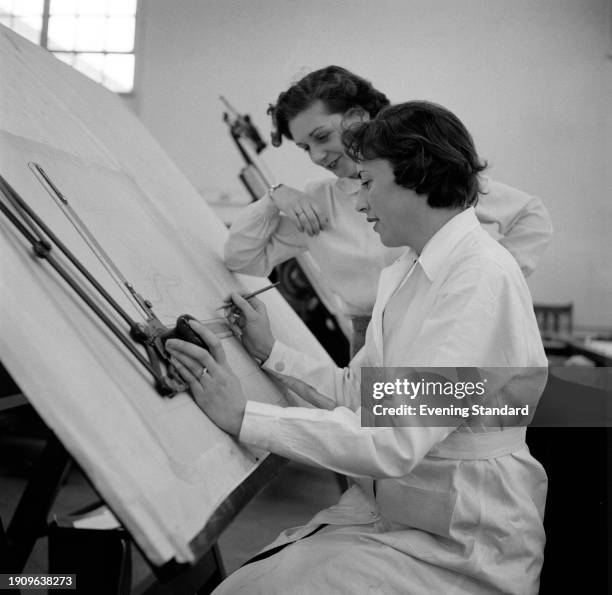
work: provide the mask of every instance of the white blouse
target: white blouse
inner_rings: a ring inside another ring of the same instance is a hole
[[[358,180],[343,178],[333,178],[309,184],[305,190],[327,214],[329,222],[325,230],[311,237],[297,229],[291,220],[280,212],[268,195],[244,208],[232,225],[225,246],[225,262],[231,271],[267,277],[276,265],[308,251],[319,270],[321,283],[335,296],[335,312],[347,316],[370,316],[373,307],[380,271],[402,255],[404,248],[389,248],[384,246],[363,214],[356,212],[356,206],[360,184]],[[514,256],[526,276],[533,271],[552,234],[550,218],[541,200],[516,189],[484,178],[484,194],[480,196],[476,211],[478,219],[483,223],[495,224],[501,237],[500,241]]]
[[[370,428],[361,426],[359,381],[361,366],[422,366],[537,367],[542,370],[541,382],[520,397],[535,407],[545,381],[547,364],[526,282],[513,257],[482,229],[471,207],[447,223],[427,244],[418,259],[411,249],[382,273],[376,303],[364,346],[346,369],[335,368],[276,343],[264,368],[299,378],[336,401],[336,409],[326,410],[276,406],[248,401],[239,440],[283,456],[355,476],[358,484],[345,493],[337,505],[318,514],[304,530],[292,530],[271,545],[298,538],[318,523],[350,526],[368,525],[368,537],[393,546],[382,550],[379,556],[408,555],[422,569],[414,575],[393,577],[405,592],[419,592],[429,584],[440,588],[469,583],[468,592],[492,591],[536,593],[543,554],[544,538],[542,520],[546,491],[546,474],[524,445],[525,428],[466,427],[414,427]],[[360,578],[347,576],[348,585]],[[371,478],[378,478],[376,493]]]

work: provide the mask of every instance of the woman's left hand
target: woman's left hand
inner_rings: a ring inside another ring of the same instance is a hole
[[[172,363],[188,386],[197,404],[216,425],[225,431],[237,437],[240,431],[247,401],[239,380],[228,364],[225,352],[218,337],[197,321],[189,321],[190,326],[210,348],[210,353],[197,345],[177,339],[171,339],[166,342],[166,348],[171,355]]]

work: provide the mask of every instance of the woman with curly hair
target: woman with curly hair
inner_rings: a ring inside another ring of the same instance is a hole
[[[360,186],[355,163],[346,154],[341,139],[342,131],[352,123],[374,118],[390,101],[366,79],[338,66],[329,66],[310,73],[279,95],[269,110],[274,125],[273,144],[279,146],[284,138],[290,140],[307,153],[312,162],[327,170],[333,177],[309,183],[303,192],[283,184],[273,187],[259,200],[245,208],[232,225],[225,247],[225,261],[231,271],[267,277],[276,265],[307,252],[317,268],[319,281],[333,297],[328,307],[338,316],[350,320],[354,331],[351,337],[351,356],[362,346],[375,299],[379,273],[402,253],[399,249],[382,246],[377,236],[355,210]],[[552,229],[548,214],[541,200],[509,186],[484,178],[475,211],[480,222],[496,224],[501,235],[500,243],[512,253],[526,276],[533,271],[541,254],[550,240]]]

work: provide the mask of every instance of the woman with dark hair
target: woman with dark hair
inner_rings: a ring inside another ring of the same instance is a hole
[[[315,407],[281,407],[247,400],[237,376],[231,371],[218,338],[197,322],[192,326],[211,347],[211,354],[189,342],[168,341],[173,360],[197,402],[212,421],[241,441],[280,455],[352,476],[355,483],[343,494],[338,504],[317,514],[306,526],[290,529],[219,586],[217,594],[356,593],[414,594],[453,593],[471,595],[499,593],[537,594],[545,538],[542,521],[547,488],[546,474],[525,445],[525,427],[506,417],[491,418],[489,413],[451,414],[438,421],[395,412],[389,425],[361,423],[369,405],[361,400],[360,387],[365,369],[407,367],[423,374],[444,369],[447,378],[465,378],[467,373],[489,381],[484,402],[502,408],[519,404],[534,410],[545,384],[547,362],[525,279],[513,257],[480,226],[474,211],[483,167],[467,130],[451,112],[435,104],[413,101],[384,109],[373,119],[348,130],[343,137],[349,152],[355,159],[363,190],[356,205],[387,247],[404,247],[402,257],[382,271],[365,345],[344,370],[291,349],[273,339],[263,302],[234,295],[244,346],[286,385]],[[424,397],[414,403],[445,404],[462,395]],[[390,404],[407,401],[399,394]]]
[[[310,73],[281,94],[269,110],[274,125],[273,142],[277,147],[285,137],[308,153],[310,159],[337,177],[309,183],[303,192],[285,185],[274,186],[259,200],[245,208],[232,225],[225,247],[225,261],[231,271],[267,277],[277,264],[308,252],[317,270],[318,280],[332,297],[326,304],[341,321],[348,318],[356,332],[351,338],[352,356],[362,346],[375,298],[375,290],[380,272],[401,254],[397,249],[384,247],[363,219],[355,211],[359,185],[355,163],[346,155],[341,139],[342,130],[353,122],[368,121],[389,104],[389,100],[368,81],[339,66],[329,66]],[[481,223],[495,223],[501,236],[500,243],[512,253],[526,276],[533,271],[542,252],[550,240],[552,229],[548,214],[541,200],[503,184],[484,179],[476,213]]]

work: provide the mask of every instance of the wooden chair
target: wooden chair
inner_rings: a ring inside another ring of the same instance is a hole
[[[546,353],[550,356],[569,356],[567,344],[562,337],[569,338],[573,332],[573,303],[559,304],[541,304],[534,304],[534,310]]]
[[[573,303],[565,304],[534,304],[534,309],[539,328],[543,336],[563,334],[571,335],[573,331]]]

